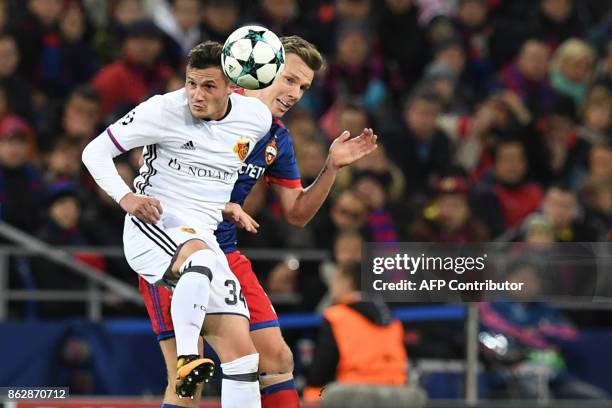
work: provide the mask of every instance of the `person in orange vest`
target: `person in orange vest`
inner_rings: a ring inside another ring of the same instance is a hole
[[[338,269],[330,284],[330,294],[335,304],[324,312],[311,368],[307,380],[307,386],[304,391],[304,400],[309,401],[319,400],[324,386],[334,381],[347,384],[407,385],[407,355],[403,340],[404,332],[402,324],[398,321],[391,318],[390,312],[386,305],[358,291],[360,279],[360,263],[352,263],[343,266]]]

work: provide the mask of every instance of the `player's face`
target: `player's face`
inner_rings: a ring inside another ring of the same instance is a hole
[[[188,68],[187,67],[186,82],[185,86],[188,97],[188,102],[192,115],[197,118],[207,120],[217,120],[223,117],[226,113],[228,105],[229,96],[233,91],[233,86],[226,78],[222,72],[221,68],[215,67],[211,67],[203,69]]]
[[[301,58],[294,54],[286,54],[286,64],[284,69],[281,73],[270,86],[262,90],[249,93],[263,101],[271,111],[274,117],[280,118],[294,105],[301,99],[304,93],[310,86],[314,77],[314,72]]]

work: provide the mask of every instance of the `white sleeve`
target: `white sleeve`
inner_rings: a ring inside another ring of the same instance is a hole
[[[109,137],[105,131],[89,143],[85,148],[82,154],[82,160],[85,165],[96,182],[103,190],[118,203],[126,194],[133,191],[123,180],[119,174],[113,162],[113,158],[121,154]]]
[[[163,111],[163,99],[159,96],[155,96],[141,104],[110,126],[102,133],[88,144],[84,150],[82,156],[83,162],[98,185],[117,202],[132,190],[121,178],[113,162],[113,158],[136,147],[158,143],[162,139],[164,124],[162,115]]]
[[[163,115],[164,109],[162,96],[155,96],[137,106],[123,117],[108,127],[106,132],[108,137],[120,152],[126,152],[134,148],[157,143],[161,141],[164,132],[165,124]]]

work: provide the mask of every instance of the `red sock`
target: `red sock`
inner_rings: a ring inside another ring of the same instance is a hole
[[[261,396],[262,408],[299,408],[299,400],[293,379],[287,381],[265,387],[261,389]]]

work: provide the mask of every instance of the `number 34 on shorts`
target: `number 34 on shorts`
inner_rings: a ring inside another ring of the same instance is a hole
[[[238,288],[237,280],[227,279],[224,284],[228,288],[229,296],[225,298],[226,304],[232,306],[236,305],[240,300],[246,309],[248,309],[246,302],[246,300],[243,295],[242,288]]]

